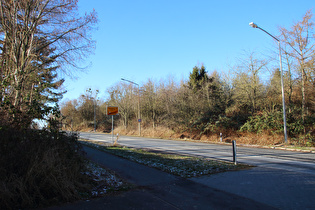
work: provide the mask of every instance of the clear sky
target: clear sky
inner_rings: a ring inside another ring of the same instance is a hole
[[[315,14],[315,0],[260,0],[256,1],[242,0],[104,0],[79,0],[79,9],[82,14],[90,11],[94,8],[97,12],[99,21],[97,30],[93,32],[93,37],[96,41],[96,47],[95,54],[88,57],[87,62],[91,64],[86,73],[77,73],[78,79],[73,80],[66,77],[65,88],[68,92],[64,95],[64,99],[77,99],[87,88],[100,89],[100,97],[105,97],[106,89],[117,83],[123,78],[133,81],[141,85],[151,79],[159,81],[171,76],[178,80],[187,79],[194,66],[203,63],[209,73],[215,70],[219,72],[228,70],[228,65],[235,65],[235,59],[240,56],[244,50],[268,54],[274,43],[271,37],[259,30],[250,27],[248,22],[254,22],[275,36],[279,35],[278,27],[289,27],[295,22],[301,20],[307,10],[312,9]]]

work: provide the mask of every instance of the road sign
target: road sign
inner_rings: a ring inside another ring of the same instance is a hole
[[[107,115],[116,115],[120,112],[119,111],[118,107],[111,106],[107,106]]]
[[[140,119],[138,119],[139,124],[142,120]]]

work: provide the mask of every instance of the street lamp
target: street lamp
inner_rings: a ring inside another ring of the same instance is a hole
[[[94,132],[96,132],[96,103],[95,98],[93,98],[94,106]]]
[[[268,32],[260,27],[256,24],[252,22],[248,24],[253,28],[257,28],[268,34],[270,36],[275,40],[278,42],[279,48],[279,60],[280,64],[281,80],[282,99],[283,111],[283,115],[284,129],[284,133],[285,143],[287,143],[287,137],[286,120],[286,112],[285,105],[284,88],[283,76],[282,63],[281,48],[280,41],[279,39],[272,35]]]
[[[120,79],[122,80],[138,86],[138,122],[139,132],[139,136],[141,136],[141,119],[140,104],[140,88],[139,84],[136,83],[132,81],[122,78]]]
[[[91,95],[88,95],[89,99],[92,100],[93,98],[94,113],[94,132],[96,132],[96,99],[97,95],[99,92],[100,91],[96,90],[95,97],[90,96],[93,94],[93,92],[91,88],[88,89],[86,89],[86,92],[90,93]]]

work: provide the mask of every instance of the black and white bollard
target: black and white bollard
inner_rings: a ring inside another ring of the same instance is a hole
[[[236,141],[234,140],[232,141],[233,151],[233,161],[235,165],[237,165],[236,152]]]

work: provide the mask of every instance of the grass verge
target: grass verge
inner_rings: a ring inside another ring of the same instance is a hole
[[[242,164],[235,165],[234,163],[205,158],[174,154],[170,154],[158,152],[149,151],[144,149],[138,149],[126,147],[118,145],[115,146],[96,141],[86,140],[81,139],[80,142],[84,144],[98,149],[124,158],[142,164],[179,176],[186,178],[196,177],[206,175],[230,171],[245,169],[252,167],[253,166]]]

